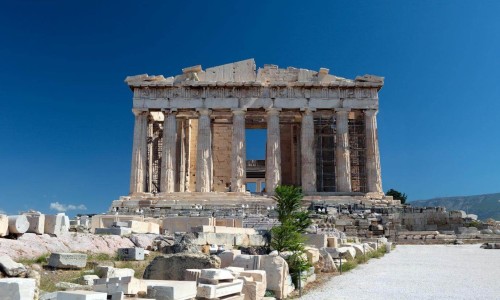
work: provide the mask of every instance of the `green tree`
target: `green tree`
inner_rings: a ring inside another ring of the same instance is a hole
[[[386,193],[387,196],[391,196],[396,200],[400,200],[401,202],[401,204],[405,204],[405,203],[407,199],[407,195],[398,191],[393,189],[389,189]]]
[[[300,272],[304,272],[310,267],[305,254],[304,245],[305,239],[302,235],[312,222],[309,216],[309,211],[303,209],[301,203],[303,196],[301,189],[299,187],[282,185],[276,188],[274,197],[277,202],[276,211],[278,215],[278,219],[281,224],[271,229],[271,248],[279,252],[290,251],[291,255],[286,258],[294,283],[297,284]]]

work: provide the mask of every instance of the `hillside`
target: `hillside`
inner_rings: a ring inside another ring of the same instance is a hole
[[[500,193],[496,193],[490,194],[468,196],[446,197],[436,198],[425,200],[415,200],[408,203],[414,206],[443,206],[447,208],[447,210],[463,210],[470,214],[477,214],[479,219],[484,220],[488,218],[492,218],[496,220],[500,220]]]

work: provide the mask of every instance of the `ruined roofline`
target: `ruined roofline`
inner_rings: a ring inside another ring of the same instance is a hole
[[[375,88],[380,89],[384,83],[384,77],[369,75],[358,76],[353,80],[344,78],[329,74],[329,69],[322,68],[318,71],[289,67],[285,69],[281,69],[274,65],[265,65],[257,70],[254,58],[214,67],[203,70],[201,65],[185,68],[182,70],[183,74],[166,78],[162,75],[151,75],[145,74],[133,76],[127,76],[125,81],[132,90],[139,87],[177,87],[188,86],[192,87],[217,86],[228,86],[232,87],[241,86],[252,87],[269,86],[284,87],[288,86],[303,87],[352,87]]]

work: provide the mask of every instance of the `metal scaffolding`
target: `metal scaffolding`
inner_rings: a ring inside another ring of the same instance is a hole
[[[353,192],[367,192],[366,167],[366,144],[364,116],[361,112],[353,112],[354,118],[349,118],[348,128],[349,132],[350,159],[351,171],[351,183]]]
[[[334,116],[326,118],[320,117],[314,119],[316,143],[316,162],[317,184],[317,192],[335,192],[336,190],[335,158],[336,128],[336,121]]]

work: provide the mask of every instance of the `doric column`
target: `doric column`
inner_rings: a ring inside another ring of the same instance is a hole
[[[131,167],[130,188],[130,194],[142,193],[146,191],[146,180],[147,158],[147,140],[148,118],[148,111],[133,109],[133,112],[135,116],[134,132]]]
[[[364,110],[365,120],[366,148],[366,162],[367,182],[368,192],[383,193],[382,186],[380,161],[378,141],[377,127],[377,123],[376,116],[378,112],[377,110]]]
[[[232,162],[231,185],[231,191],[236,192],[245,192],[245,184],[244,184],[246,176],[246,152],[245,129],[245,111],[241,109],[233,110],[233,122],[232,145]]]
[[[303,192],[317,192],[316,183],[316,161],[314,145],[315,140],[314,131],[314,122],[313,113],[310,109],[306,109],[302,114],[301,133],[301,176],[302,188]]]
[[[161,165],[161,181],[160,186],[161,192],[171,193],[175,191],[176,174],[177,142],[177,126],[176,113],[171,111],[164,111],[163,136],[162,162]]]
[[[211,192],[212,186],[213,171],[212,148],[212,137],[210,121],[210,115],[211,111],[207,109],[199,109],[197,145],[196,177],[196,192]]]
[[[187,156],[186,147],[186,121],[187,120],[183,119],[180,122],[180,156],[179,160],[180,160],[179,164],[180,168],[179,173],[179,192],[185,192],[186,190],[186,154]]]
[[[336,123],[336,140],[335,153],[336,163],[335,167],[336,177],[336,192],[351,192],[351,178],[350,157],[349,140],[348,127],[348,123],[349,109],[335,109]]]
[[[281,160],[280,137],[280,129],[279,118],[280,110],[278,109],[272,108],[267,110],[267,137],[266,160],[266,186],[265,188],[268,195],[274,195],[275,188],[281,183]]]

